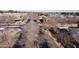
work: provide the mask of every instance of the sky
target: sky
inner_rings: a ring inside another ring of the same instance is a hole
[[[37,11],[40,10],[38,11],[43,10],[41,11],[48,10],[79,10],[78,6],[79,8],[79,1],[77,0],[0,0],[0,10],[20,10],[29,11],[34,10],[35,12],[35,10]]]

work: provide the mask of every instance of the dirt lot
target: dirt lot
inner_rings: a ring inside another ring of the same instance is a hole
[[[69,13],[63,12],[65,13],[60,12],[62,13],[58,12],[59,13],[55,12],[57,13],[53,12],[15,12],[11,11],[7,12],[0,11],[0,48],[78,48],[79,46],[79,36],[78,38],[79,34],[79,13]],[[71,25],[72,24],[74,25]]]

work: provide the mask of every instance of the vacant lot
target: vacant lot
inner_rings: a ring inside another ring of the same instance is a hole
[[[78,48],[79,46],[79,36],[78,38],[79,34],[79,13],[66,13],[68,12],[61,13],[63,12],[59,13],[61,12],[57,13],[56,11],[56,13],[54,12],[48,13],[50,12],[16,12],[11,11],[7,12],[0,12],[0,48]]]

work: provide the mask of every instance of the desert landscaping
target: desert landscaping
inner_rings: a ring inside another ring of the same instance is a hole
[[[79,48],[79,13],[77,12],[20,12],[9,10],[11,11],[0,11],[0,48]]]

